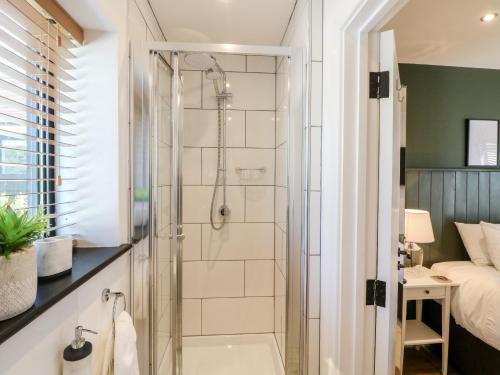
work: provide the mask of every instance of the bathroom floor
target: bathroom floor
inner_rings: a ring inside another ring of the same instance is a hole
[[[236,374],[241,375],[284,375],[282,363],[273,334],[259,334],[257,335],[200,336],[194,337],[184,337],[183,342],[183,375],[232,375]]]

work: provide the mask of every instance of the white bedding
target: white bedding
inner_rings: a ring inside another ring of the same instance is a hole
[[[451,312],[457,323],[461,326],[480,339],[500,351],[500,272],[492,266],[478,266],[468,261],[456,261],[450,262],[437,263],[432,266],[432,270],[440,275],[444,275],[456,282],[460,283],[460,286],[452,289]]]

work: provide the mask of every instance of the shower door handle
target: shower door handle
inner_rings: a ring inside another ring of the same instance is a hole
[[[183,233],[176,235],[175,236],[171,234],[169,235],[169,239],[173,239],[174,237],[179,240],[184,240],[185,238],[185,234]]]

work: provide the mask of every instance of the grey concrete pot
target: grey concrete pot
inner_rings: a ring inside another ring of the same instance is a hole
[[[8,259],[4,256],[0,256],[0,321],[6,320],[22,313],[29,309],[35,302],[37,287],[37,260],[35,247],[32,246],[24,250],[11,254]]]

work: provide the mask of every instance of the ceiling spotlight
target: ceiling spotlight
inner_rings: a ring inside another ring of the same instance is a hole
[[[489,13],[487,14],[486,14],[480,18],[480,21],[485,23],[490,22],[497,18],[498,17],[498,13]]]

